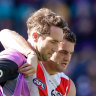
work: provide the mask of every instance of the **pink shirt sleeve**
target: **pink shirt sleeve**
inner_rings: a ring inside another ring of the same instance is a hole
[[[24,55],[21,54],[21,53],[14,49],[7,49],[5,50],[0,53],[0,58],[5,58],[11,60],[17,64],[19,68],[22,64],[26,63],[26,59]]]

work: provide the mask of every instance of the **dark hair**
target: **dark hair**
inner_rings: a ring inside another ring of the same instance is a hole
[[[28,34],[29,35],[30,35],[30,31],[34,28],[41,34],[50,34],[50,30],[49,32],[50,29],[50,26],[53,25],[58,27],[63,28],[66,26],[67,26],[67,24],[64,19],[60,16],[56,15],[57,14],[53,12],[49,9],[45,8],[41,8],[41,9],[37,11],[34,13],[33,14],[31,17],[30,16],[28,20],[27,20]]]
[[[65,39],[73,43],[76,43],[76,37],[75,33],[71,31],[68,27],[66,27],[63,29],[64,35],[64,39]]]

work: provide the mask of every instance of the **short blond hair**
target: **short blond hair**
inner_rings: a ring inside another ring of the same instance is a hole
[[[56,15],[57,14],[53,12],[49,9],[45,8],[41,8],[41,9],[37,11],[30,16],[27,21],[28,35],[29,37],[30,35],[30,34],[34,28],[41,34],[50,34],[50,30],[49,32],[50,28],[50,26],[54,25],[54,26],[58,27],[63,28],[66,26],[67,26],[67,24],[64,19],[60,16]]]

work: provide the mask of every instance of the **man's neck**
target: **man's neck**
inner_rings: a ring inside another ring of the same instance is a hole
[[[41,57],[39,52],[38,51],[37,47],[36,49],[36,45],[33,41],[31,42],[28,38],[28,43],[30,47],[37,55],[39,61],[41,61],[41,58],[39,57]]]
[[[51,66],[53,62],[49,61],[45,62],[42,62],[46,70],[50,75],[54,75],[58,73],[54,71],[52,66]]]

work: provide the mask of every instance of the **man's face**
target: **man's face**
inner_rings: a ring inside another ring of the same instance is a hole
[[[53,70],[55,72],[64,72],[66,69],[71,59],[72,53],[74,52],[74,48],[75,44],[66,40],[62,40],[64,41],[60,43],[59,46],[58,50],[59,51],[55,52],[54,53],[50,59],[56,63],[51,63],[53,64],[49,66],[53,66],[50,68],[54,68],[50,70]]]
[[[62,28],[57,27],[53,26],[51,26],[50,29],[50,35],[47,35],[43,37],[44,36],[40,36],[38,39],[37,46],[38,51],[40,52],[40,56],[42,57],[44,61],[48,61],[52,55],[58,48],[58,43],[60,43],[63,39],[63,34],[64,36]]]

